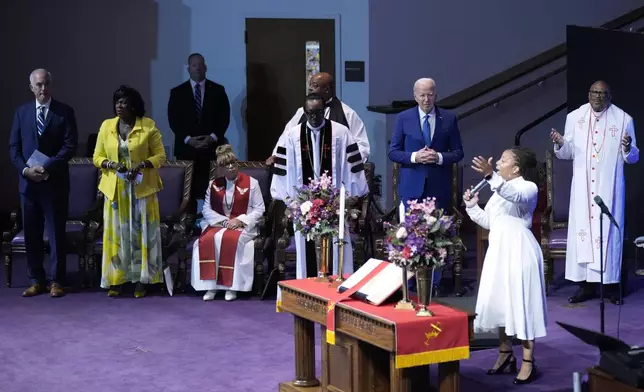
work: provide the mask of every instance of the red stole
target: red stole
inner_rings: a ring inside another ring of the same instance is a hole
[[[199,241],[200,280],[217,280],[217,284],[225,286],[232,286],[237,247],[242,230],[228,230],[222,227],[209,227],[201,233]],[[235,185],[232,209],[228,218],[232,219],[247,213],[250,199],[250,176],[239,172]],[[226,187],[226,178],[219,178],[212,182],[210,193],[210,203],[213,210],[221,215],[225,215],[224,210]],[[215,235],[223,229],[219,254],[218,263],[215,262]],[[223,186],[217,188],[217,184]]]

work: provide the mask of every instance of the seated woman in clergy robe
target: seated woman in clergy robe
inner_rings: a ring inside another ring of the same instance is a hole
[[[219,177],[210,182],[206,192],[203,208],[202,233],[193,248],[191,282],[194,289],[198,291],[205,291],[204,301],[213,300],[217,290],[226,290],[225,301],[236,300],[236,291],[250,291],[252,287],[254,268],[254,247],[253,240],[258,233],[256,226],[265,209],[260,187],[256,179],[238,171],[238,161],[232,150],[232,145],[221,145],[216,150]]]

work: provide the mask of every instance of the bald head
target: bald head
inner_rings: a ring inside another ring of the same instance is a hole
[[[590,88],[588,95],[589,102],[594,111],[599,112],[603,111],[610,105],[612,97],[610,92],[610,88],[606,82],[600,80],[593,83]]]
[[[414,97],[420,108],[423,112],[427,113],[431,112],[436,100],[437,95],[436,90],[436,86],[434,80],[430,78],[421,78],[415,82],[414,87]]]
[[[334,80],[332,76],[328,73],[324,72],[320,72],[312,76],[309,81],[309,93],[315,93],[321,95],[326,102],[334,96]]]

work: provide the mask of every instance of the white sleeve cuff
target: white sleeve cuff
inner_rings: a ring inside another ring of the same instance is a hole
[[[411,163],[416,163],[416,152],[412,152],[411,157]]]
[[[491,189],[495,190],[499,188],[504,182],[503,178],[498,174],[494,172],[493,171],[492,176],[489,180],[487,180],[491,188]]]
[[[191,137],[190,136],[186,136],[186,138],[184,140],[184,144],[187,144]]]
[[[443,157],[441,153],[439,152],[437,152],[438,159],[437,163],[438,165],[442,165],[443,163]]]
[[[25,172],[27,169],[28,168],[24,168],[22,171],[22,176],[25,177]]]
[[[210,134],[211,137],[211,139],[212,137],[215,142],[218,140],[216,135],[213,133]]]

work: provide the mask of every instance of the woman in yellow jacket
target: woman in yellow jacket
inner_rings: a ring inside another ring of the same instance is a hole
[[[152,119],[145,117],[144,102],[139,92],[129,86],[121,86],[113,95],[114,111],[117,117],[105,120],[100,127],[93,157],[94,165],[102,169],[102,176],[98,189],[105,195],[102,270],[101,287],[109,289],[108,296],[115,297],[120,294],[122,285],[126,283],[135,283],[135,298],[145,297],[145,284],[159,283],[163,281],[159,204],[156,193],[162,189],[162,185],[158,169],[166,160],[165,150],[160,132]]]

